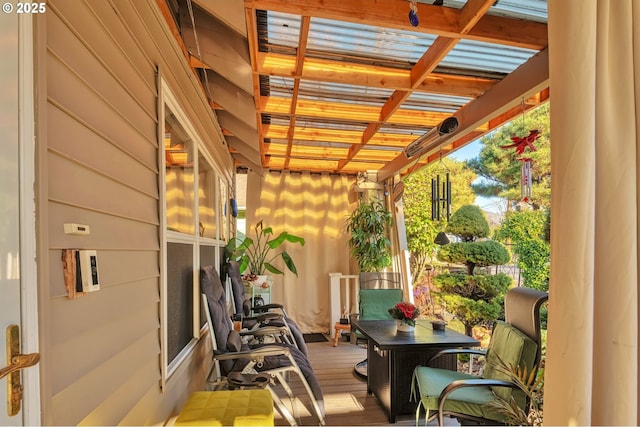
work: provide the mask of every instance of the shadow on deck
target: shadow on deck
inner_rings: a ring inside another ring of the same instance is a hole
[[[397,416],[397,422],[393,424],[389,423],[387,414],[374,395],[367,395],[367,383],[353,373],[353,368],[356,363],[366,358],[366,349],[341,340],[337,347],[333,347],[331,341],[307,344],[309,351],[309,359],[323,391],[325,401],[326,425],[330,426],[341,425],[400,426],[415,425],[415,415]],[[317,425],[317,421],[309,413],[299,401],[296,406],[302,425]],[[293,381],[294,390],[297,396],[304,396],[302,386]],[[276,425],[288,425],[285,420],[276,413]],[[288,399],[283,399],[288,404]]]

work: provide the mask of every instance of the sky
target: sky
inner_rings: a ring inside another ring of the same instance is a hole
[[[478,139],[448,155],[449,157],[458,161],[464,161],[478,156],[482,148],[481,140]],[[486,198],[488,197],[477,196],[475,202],[481,209],[498,214],[505,212],[505,203],[504,199],[494,197]],[[479,177],[476,181],[481,179]]]

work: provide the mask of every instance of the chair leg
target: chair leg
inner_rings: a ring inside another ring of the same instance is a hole
[[[297,407],[294,394],[288,383],[289,378],[285,379],[285,375],[289,372],[276,372],[275,375],[278,382],[285,392],[288,397],[291,404],[292,411],[292,415],[296,420],[300,419],[297,411]]]
[[[272,396],[273,401],[275,406],[278,411],[287,421],[291,426],[297,426],[298,424],[295,418],[291,413],[286,407],[280,398],[270,386],[266,387],[268,388]]]

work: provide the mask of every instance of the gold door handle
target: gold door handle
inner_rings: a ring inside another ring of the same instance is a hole
[[[11,364],[1,369],[0,370],[0,379],[1,379],[8,375],[21,369],[33,366],[39,362],[40,358],[39,353],[32,353],[30,354],[20,354],[14,355],[11,359]]]
[[[20,370],[34,365],[38,363],[40,359],[40,353],[20,354],[20,338],[19,327],[16,325],[11,325],[7,327],[7,338],[6,343],[7,355],[7,359],[11,364],[1,369],[0,370],[0,379],[7,377],[7,401],[8,415],[13,416],[18,414],[20,410],[23,392],[23,386],[21,382]]]

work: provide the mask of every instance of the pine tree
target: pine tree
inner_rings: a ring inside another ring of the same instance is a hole
[[[502,273],[492,275],[484,273],[477,274],[476,268],[489,266],[506,264],[511,258],[507,249],[499,242],[492,240],[480,240],[489,236],[490,231],[488,223],[479,207],[472,205],[466,205],[454,212],[446,229],[447,232],[456,236],[461,240],[442,246],[437,255],[439,260],[465,266],[467,271],[443,273],[433,278],[439,289],[436,293],[446,304],[447,310],[453,313],[465,326],[465,333],[471,337],[473,327],[484,321],[491,321],[499,318],[503,305],[504,295],[512,282],[512,278]]]
[[[472,186],[474,191],[478,195],[488,197],[496,196],[504,198],[514,204],[522,200],[520,185],[521,162],[517,159],[524,157],[532,159],[532,195],[530,203],[534,209],[550,207],[551,178],[549,124],[549,105],[548,103],[526,113],[523,117],[516,118],[506,125],[482,138],[483,147],[478,157],[467,161],[467,165],[484,180]],[[525,137],[532,129],[536,129],[540,132],[540,136],[534,143],[536,151],[526,150],[522,155],[518,155],[513,148],[507,149],[500,148],[512,143],[511,136]]]

